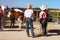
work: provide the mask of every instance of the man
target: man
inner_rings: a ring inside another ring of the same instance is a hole
[[[6,18],[10,9],[9,10],[8,5],[7,8],[6,7],[4,11],[5,13]]]
[[[1,27],[1,19],[3,12],[1,8],[1,5],[0,8],[0,29]]]
[[[47,36],[47,29],[46,31],[47,27],[48,15],[47,7],[44,5],[43,5],[40,7],[41,11],[39,14],[39,17],[42,28],[43,34],[45,36]]]
[[[32,7],[32,5],[30,4],[27,5],[27,10],[25,10],[24,14],[24,18],[26,18],[26,30],[28,38],[29,36],[29,25],[30,25],[32,37],[34,37],[34,35],[33,24],[32,20],[33,14],[33,10],[31,9]]]

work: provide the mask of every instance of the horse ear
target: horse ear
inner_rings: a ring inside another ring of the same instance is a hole
[[[13,12],[12,9],[11,12]]]
[[[13,10],[15,9],[11,9],[11,12],[15,11]]]

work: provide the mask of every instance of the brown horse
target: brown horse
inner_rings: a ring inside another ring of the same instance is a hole
[[[21,18],[23,22],[23,11],[18,9],[14,9],[10,11],[10,14],[7,14],[10,16],[11,22],[11,27],[14,27],[15,22],[16,18],[20,23],[19,26],[21,26]]]

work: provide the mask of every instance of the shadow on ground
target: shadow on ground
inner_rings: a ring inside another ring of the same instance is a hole
[[[56,36],[60,35],[60,30],[56,29],[52,29],[54,30],[48,30],[47,36],[44,37]],[[35,35],[35,38],[45,36],[42,34],[37,34],[39,35]]]
[[[47,35],[49,36],[55,36],[60,35],[60,30],[56,29],[52,30],[49,30],[48,33],[52,33]],[[55,33],[56,33],[56,34],[55,35]]]

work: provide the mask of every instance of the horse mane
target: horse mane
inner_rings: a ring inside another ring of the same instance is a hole
[[[19,9],[14,9],[14,11],[18,12],[22,12],[23,14],[23,11]]]

